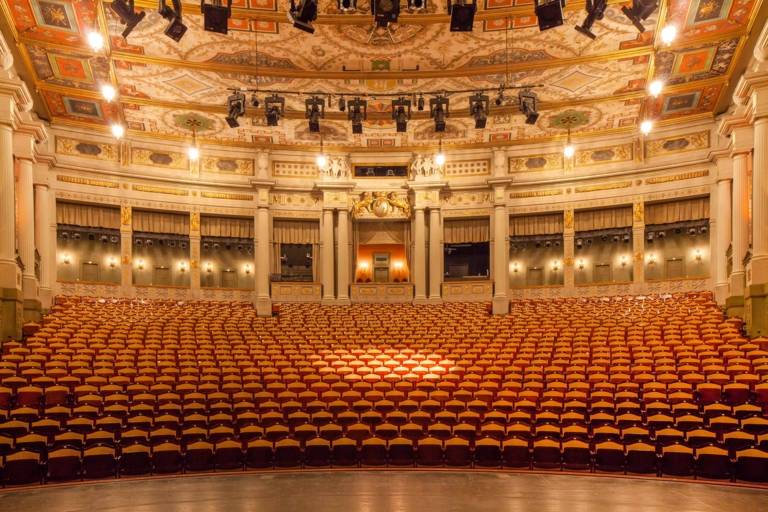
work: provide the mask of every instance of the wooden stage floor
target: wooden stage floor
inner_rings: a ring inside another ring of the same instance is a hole
[[[232,473],[198,476],[189,475],[167,478],[127,479],[60,485],[37,486],[6,490],[0,493],[0,511],[5,512],[219,512],[376,512],[380,511],[449,512],[480,511],[503,512],[756,512],[768,510],[768,489],[653,479],[618,478],[602,476],[464,471],[380,471],[359,470],[250,473]]]

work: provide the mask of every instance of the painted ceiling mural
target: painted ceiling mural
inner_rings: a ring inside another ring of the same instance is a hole
[[[304,116],[303,97],[286,97],[287,114],[278,127],[267,127],[262,110],[250,108],[237,129],[225,123],[228,88],[283,89],[339,94],[438,91],[497,87],[503,83],[537,87],[541,115],[536,125],[526,125],[513,100],[501,107],[492,106],[486,129],[477,131],[467,109],[469,93],[450,95],[450,115],[443,140],[457,144],[494,144],[564,135],[569,125],[574,133],[609,131],[635,126],[644,117],[680,120],[713,112],[725,90],[761,0],[668,0],[645,23],[646,31],[640,34],[620,10],[621,4],[611,1],[603,20],[594,23],[595,41],[572,29],[584,19],[583,3],[568,2],[565,25],[540,33],[530,0],[484,0],[478,8],[473,32],[450,33],[444,2],[431,2],[427,14],[403,14],[390,34],[373,31],[370,14],[341,15],[334,0],[321,0],[315,34],[302,33],[286,23],[287,0],[235,0],[228,36],[203,31],[199,3],[184,3],[184,23],[190,28],[178,44],[161,34],[168,23],[156,13],[155,1],[136,0],[148,14],[125,41],[120,34],[124,28],[107,4],[94,0],[0,0],[4,19],[19,45],[31,83],[41,93],[42,111],[55,123],[105,127],[115,121],[123,122],[132,131],[180,137],[189,137],[192,125],[201,139],[236,144],[315,145],[319,136],[310,133]],[[353,134],[345,115],[332,103],[321,125],[324,140],[332,144],[361,147],[398,147],[436,143],[439,137],[426,113],[415,111],[407,133],[396,133],[391,117],[390,97],[369,98],[369,117],[362,134]],[[655,36],[666,23],[676,23],[680,35],[672,45],[665,48]],[[94,53],[86,42],[86,34],[94,29],[106,36],[106,49]],[[646,85],[653,78],[663,78],[667,87],[657,99],[648,99]],[[119,98],[108,104],[98,92],[105,82],[118,88]],[[507,99],[516,100],[516,92],[507,90]],[[367,0],[358,3],[367,10]]]

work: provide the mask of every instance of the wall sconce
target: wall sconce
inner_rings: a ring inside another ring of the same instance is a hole
[[[186,262],[185,261],[181,261],[180,263],[179,261],[179,271],[183,273],[187,271],[188,267]]]
[[[695,249],[694,254],[694,256],[697,262],[701,262],[702,258],[702,253],[700,249]]]
[[[137,263],[137,266],[138,270],[143,270],[144,268],[145,263],[143,259],[139,259]]]
[[[62,256],[62,260],[64,264],[69,265],[71,261],[69,253],[64,253]]]
[[[560,267],[560,263],[559,260],[554,260],[552,263],[552,270],[556,272],[559,271]]]
[[[584,259],[579,259],[578,262],[578,266],[579,270],[583,270],[585,265]]]
[[[244,267],[245,274],[249,275],[251,273],[252,269],[252,268],[251,264],[247,263]]]
[[[205,269],[207,273],[211,273],[213,269],[213,266],[211,262],[206,262],[205,265]]]
[[[114,269],[116,265],[116,258],[112,256],[108,258],[108,264],[110,268]]]
[[[369,263],[366,261],[361,261],[358,266],[358,267],[361,271],[366,272],[369,270]]]
[[[620,263],[622,267],[625,267],[627,264],[627,257],[626,255],[622,255],[620,258]]]
[[[393,268],[396,270],[402,270],[403,268],[403,262],[399,260],[393,262]]]
[[[656,261],[656,257],[655,253],[651,253],[648,255],[647,262],[649,266],[655,265]]]
[[[514,273],[518,273],[519,271],[519,266],[518,262],[512,262],[512,270]]]

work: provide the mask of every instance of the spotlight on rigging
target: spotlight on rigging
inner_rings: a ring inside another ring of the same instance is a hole
[[[250,104],[253,108],[258,108],[260,104],[260,102],[255,92],[251,93]]]
[[[339,10],[343,13],[354,13],[357,9],[357,0],[338,0],[337,5]]]
[[[114,0],[111,5],[111,9],[120,19],[121,24],[126,25],[126,26],[122,33],[122,37],[125,39],[132,31],[146,16],[146,12],[142,11],[137,13],[134,6],[134,0]]]
[[[309,129],[311,133],[320,133],[320,119],[324,118],[325,104],[325,100],[317,96],[313,96],[305,101],[305,117],[308,119]]]
[[[451,16],[450,25],[450,32],[469,32],[473,30],[474,17],[477,7],[476,0],[471,3],[466,3],[466,0],[447,0],[448,4],[447,8],[448,12]]]
[[[446,119],[449,115],[449,99],[445,96],[436,96],[438,97],[431,98],[429,103],[430,109],[430,118],[434,119],[435,127],[435,132],[444,132],[446,125]]]
[[[535,6],[535,13],[537,17],[540,31],[542,31],[562,25],[564,20],[563,13],[563,8],[565,5],[565,0],[534,0]]]
[[[536,93],[529,89],[525,89],[518,94],[518,105],[521,112],[526,118],[525,123],[531,125],[535,125],[539,116],[538,109],[538,99]]]
[[[574,29],[592,39],[596,39],[596,35],[590,30],[596,20],[602,20],[604,16],[607,5],[607,0],[587,0],[586,5],[587,15],[582,25],[576,25]]]
[[[400,97],[392,101],[392,117],[395,121],[396,125],[396,131],[402,133],[407,132],[407,124],[411,116],[411,107],[412,103],[411,100],[405,97]]]
[[[172,7],[170,7],[166,4],[166,0],[159,0],[158,13],[164,18],[170,22],[164,31],[164,34],[168,37],[177,42],[183,37],[187,30],[187,26],[182,22],[182,9],[181,0],[172,0]]]
[[[317,19],[317,0],[300,0],[297,7],[294,0],[291,0],[290,9],[288,13],[288,18],[294,27],[311,34],[314,33],[315,29],[311,23]]]
[[[481,92],[478,92],[469,98],[469,112],[475,121],[475,129],[482,129],[486,127],[488,113],[489,111],[489,97]]]
[[[501,106],[506,100],[506,98],[504,94],[504,86],[503,84],[499,86],[499,90],[497,95],[495,99],[495,102],[496,106]]]
[[[423,95],[420,95],[417,102],[417,110],[422,111],[424,110],[425,106],[425,101]]]
[[[419,12],[427,10],[427,0],[408,0],[407,5],[407,10],[411,12]]]
[[[345,100],[343,96],[340,96],[339,98],[338,107],[339,111],[344,112],[346,108],[346,104]]]
[[[377,27],[386,27],[389,23],[393,23],[397,22],[399,14],[399,0],[372,0],[371,4],[371,8]]]
[[[226,118],[226,121],[230,128],[235,128],[239,127],[238,117],[245,115],[245,100],[246,102],[245,94],[240,91],[236,91],[227,98],[228,114]]]
[[[201,0],[201,10],[204,20],[204,30],[222,34],[228,34],[228,21],[231,16],[231,10],[232,0],[226,0],[226,6],[222,4],[222,0],[212,0],[212,4],[206,4],[205,0]]]
[[[273,95],[266,97],[264,101],[265,109],[265,115],[267,123],[267,126],[277,126],[280,119],[284,113],[285,103],[285,98],[273,93]]]
[[[623,6],[621,10],[630,20],[641,33],[645,31],[645,28],[642,23],[645,20],[658,8],[658,0],[632,0],[632,7]]]
[[[348,102],[349,109],[348,110],[348,118],[352,123],[352,134],[363,134],[363,121],[367,119],[367,101],[355,96],[355,98]]]

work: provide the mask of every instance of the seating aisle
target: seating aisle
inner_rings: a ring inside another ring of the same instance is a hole
[[[744,337],[738,320],[726,320],[708,292],[659,296],[515,301],[508,316],[491,316],[485,304],[315,306],[283,304],[277,317],[260,318],[249,303],[189,303],[61,297],[40,328],[21,343],[5,342],[0,366],[0,451],[3,456],[2,481],[8,485],[124,475],[261,468],[391,466],[563,469],[768,481],[768,347]]]

